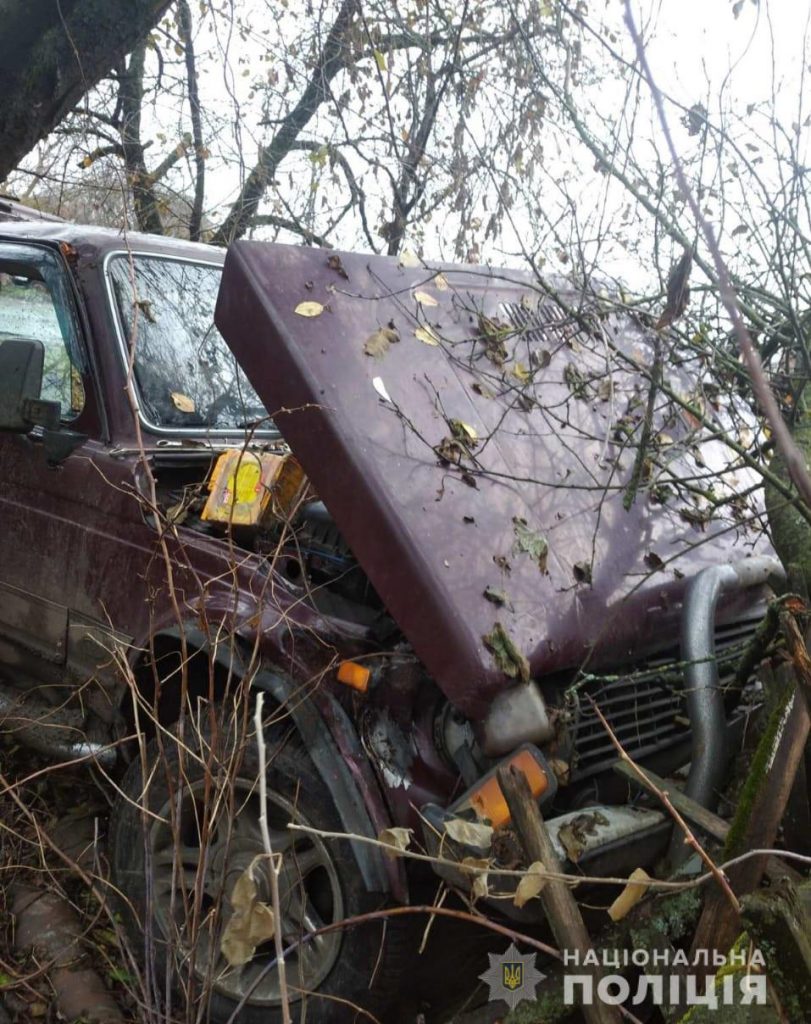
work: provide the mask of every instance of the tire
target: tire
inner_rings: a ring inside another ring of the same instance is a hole
[[[235,880],[252,864],[260,901],[271,904],[270,885],[259,827],[258,758],[254,742],[247,744],[233,782],[235,815],[221,814],[205,845],[199,837],[206,772],[195,756],[181,755],[178,744],[165,738],[149,743],[144,761],[149,767],[146,793],[140,758],[126,772],[110,821],[108,840],[112,879],[130,909],[125,915],[134,950],[144,950],[144,924],[148,918],[148,893],[153,893],[150,921],[154,952],[147,950],[160,991],[168,963],[182,995],[176,1008],[189,1000],[207,1002],[210,1024],[226,1024],[244,994],[256,983],[235,1020],[242,1024],[279,1024],[282,1020],[278,984],[272,939],[257,947],[251,961],[241,968],[228,968],[221,956],[209,966],[209,949],[219,950],[221,935],[232,913],[229,900]],[[290,819],[329,831],[342,831],[341,822],[324,783],[297,738],[267,743],[268,820],[274,852],[283,851],[280,891],[286,958],[291,1019],[321,1024],[370,1019],[355,1008],[361,1007],[388,1024],[406,1019],[400,983],[404,969],[414,964],[417,949],[409,929],[392,920],[337,930],[309,943],[295,943],[302,932],[381,908],[383,896],[366,891],[349,844],[288,831],[285,826]],[[187,938],[189,912],[184,910],[184,891],[189,905],[198,891],[198,919],[222,919],[199,929],[194,940]],[[208,772],[210,801],[212,773],[221,781],[226,772]],[[174,806],[178,827],[173,831],[169,822]],[[221,903],[222,914],[208,914]]]

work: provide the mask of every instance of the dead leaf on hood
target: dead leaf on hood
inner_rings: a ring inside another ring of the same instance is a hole
[[[413,251],[406,249],[401,254],[397,265],[402,268],[412,268],[420,266],[420,261],[416,254]]]
[[[427,345],[435,347],[439,346],[440,342],[439,338],[431,327],[426,325],[417,328],[414,332],[415,337],[420,341]]]
[[[378,840],[392,849],[386,851],[386,856],[392,859],[396,859],[399,853],[407,850],[410,844],[413,833],[413,829],[398,827],[393,827],[382,830],[378,836]]]
[[[495,365],[500,367],[509,359],[509,354],[505,344],[505,338],[512,332],[510,327],[479,312],[478,319],[478,327],[485,344],[485,355]]]
[[[513,551],[529,554],[537,563],[541,573],[547,573],[547,562],[549,550],[548,543],[540,533],[529,528],[526,520],[520,517],[513,517],[515,541]]]
[[[435,453],[443,462],[455,465],[459,465],[463,457],[470,454],[465,445],[459,440],[452,437],[445,437],[434,448]]]
[[[577,399],[583,399],[587,398],[588,386],[588,380],[575,364],[570,362],[564,369],[563,377],[573,397]]]
[[[645,563],[651,570],[656,571],[662,569],[664,565],[662,558],[658,554],[653,551],[649,551],[644,558]]]
[[[475,446],[479,440],[477,432],[474,427],[458,419],[451,419],[449,423],[454,437],[471,446]]]
[[[435,276],[433,280],[433,284],[439,291],[447,291],[449,286],[447,279],[443,273],[439,272]]]
[[[299,316],[311,318],[316,317],[322,314],[325,307],[320,303],[316,301],[303,301],[296,306],[294,312]]]
[[[632,873],[626,886],[608,909],[608,913],[612,921],[616,923],[624,918],[636,904],[640,902],[648,890],[651,879],[647,872],[641,868],[637,868]]]
[[[739,432],[738,442],[743,448],[748,449],[754,445],[755,437],[754,433],[749,427],[745,427]]]
[[[383,400],[391,403],[392,401],[383,381],[379,376],[372,379],[372,384],[376,392]]]
[[[528,660],[516,646],[500,622],[496,622],[491,632],[481,637],[485,646],[491,653],[498,668],[510,678],[519,678],[524,682],[528,682],[530,674]]]
[[[258,899],[258,890],[252,875],[256,862],[261,858],[255,858],[240,876],[235,883],[229,899],[233,912],[224,930],[221,941],[221,952],[231,966],[242,966],[252,959],[257,946],[273,937],[274,931],[274,915],[271,907]]]
[[[519,908],[523,907],[529,900],[538,896],[547,883],[546,870],[542,862],[536,861],[529,866],[526,873],[519,881],[513,901],[514,905]]]
[[[196,408],[194,400],[182,393],[178,392],[171,392],[171,398],[173,403],[178,410],[185,413],[194,413]]]
[[[679,514],[681,518],[695,526],[699,527],[702,531],[706,529],[706,525],[713,517],[713,507],[699,509],[699,508],[686,507],[679,510]]]
[[[493,587],[488,585],[485,589],[483,593],[485,599],[498,606],[502,606],[508,603],[508,597],[505,591]]]
[[[521,362],[517,362],[511,369],[512,374],[521,385],[526,384],[531,380],[532,376],[528,368]]]
[[[613,383],[611,379],[607,378],[600,383],[597,389],[598,398],[603,402],[609,401],[613,395]]]
[[[490,399],[495,398],[495,393],[485,385],[478,381],[476,381],[471,386],[473,391],[483,397]]]
[[[400,338],[398,331],[393,327],[382,327],[369,336],[364,346],[364,353],[375,358],[382,358],[388,350],[391,344],[399,342]]]
[[[488,849],[492,841],[493,828],[479,822],[467,821],[461,818],[454,818],[444,822],[445,832],[451,839],[465,846]]]
[[[439,305],[438,300],[427,292],[421,291],[416,291],[413,296],[417,302],[424,306],[431,307],[435,307]]]
[[[336,254],[330,255],[327,260],[327,266],[331,269],[335,271],[338,275],[347,280],[350,278],[343,266],[340,256]]]
[[[573,564],[573,574],[577,583],[581,583],[592,584],[592,568],[589,562],[585,561],[581,561]]]

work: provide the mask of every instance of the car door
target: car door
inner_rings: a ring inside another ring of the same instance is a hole
[[[35,338],[46,348],[41,398],[60,403],[62,425],[80,431],[89,427],[87,441],[56,464],[49,463],[44,448],[42,431],[0,433],[0,662],[8,670],[29,676],[40,660],[50,664],[49,678],[53,678],[53,666],[65,666],[68,647],[69,609],[76,604],[73,592],[82,576],[70,565],[82,519],[82,511],[94,471],[86,449],[98,444],[98,417],[78,315],[68,273],[58,250],[39,245],[0,240],[0,338]]]

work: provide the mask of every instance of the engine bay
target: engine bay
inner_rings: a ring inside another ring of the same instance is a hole
[[[371,640],[391,639],[398,630],[323,502],[318,498],[292,455],[285,448],[277,447],[269,451],[231,448],[220,452],[175,452],[156,455],[153,460],[160,509],[170,523],[216,538],[230,537],[239,548],[262,556],[273,570],[281,574],[288,583],[297,588],[320,613],[368,628]]]

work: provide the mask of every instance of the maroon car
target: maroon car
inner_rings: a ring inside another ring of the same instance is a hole
[[[668,850],[670,823],[656,806],[630,794],[612,770],[616,752],[595,713],[596,702],[630,756],[664,774],[688,766],[686,790],[708,807],[716,798],[758,687],[734,678],[736,657],[758,620],[773,559],[762,535],[753,482],[727,449],[672,399],[695,389],[700,367],[672,357],[664,385],[649,399],[653,333],[602,295],[545,287],[523,274],[249,242],[222,252],[203,245],[40,220],[0,224],[0,515],[5,542],[0,571],[0,707],[6,728],[53,757],[94,759],[122,777],[108,839],[113,880],[162,964],[171,951],[187,984],[211,982],[211,1020],[280,1021],[280,977],[269,933],[256,934],[241,957],[225,949],[244,910],[236,883],[250,875],[254,902],[270,902],[249,694],[265,693],[269,836],[282,861],[280,907],[291,1001],[308,998],[307,1021],[339,1020],[354,1003],[393,1021],[416,948],[381,923],[325,931],[337,921],[408,900],[419,879],[372,841],[391,826],[412,830],[411,849],[515,864],[517,855],[493,771],[504,760],[521,766],[541,803],[554,844],[570,870],[612,875],[655,862]],[[229,732],[227,711],[246,707],[226,810],[213,818],[200,810],[212,791],[212,764],[189,753],[190,738]],[[490,895],[491,908],[529,924],[541,917],[537,899],[521,909]],[[704,419],[728,427],[734,411],[707,388]],[[449,883],[468,893],[470,876],[446,864],[439,869]],[[222,903],[222,926],[189,922],[190,905],[202,920]],[[726,504],[714,501],[726,489],[742,496]]]

